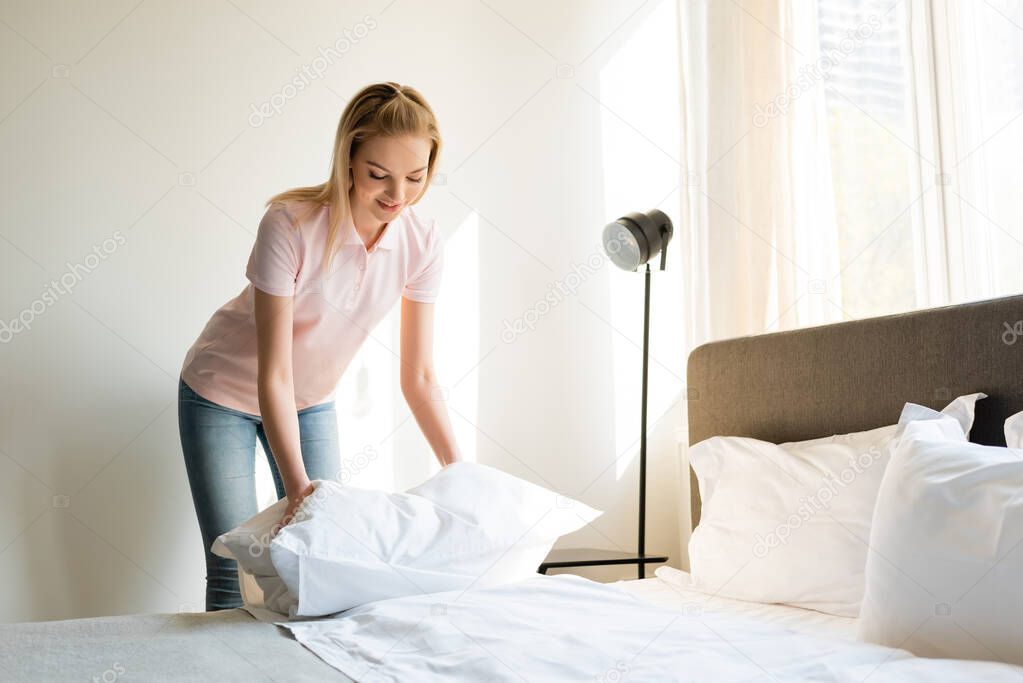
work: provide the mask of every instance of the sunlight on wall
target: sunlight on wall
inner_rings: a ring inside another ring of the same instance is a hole
[[[629,212],[660,208],[672,218],[678,237],[680,167],[676,161],[679,149],[678,65],[675,4],[663,0],[646,18],[600,71],[601,129],[603,157],[605,210],[608,222]],[[635,272],[625,272],[609,264],[608,295],[610,306],[615,406],[616,455],[620,456],[615,467],[619,479],[639,453],[644,279],[644,266]],[[649,381],[647,424],[648,437],[655,422],[677,401],[684,388],[684,363],[681,357],[683,320],[679,271],[678,241],[670,243],[665,273],[658,271],[659,258],[652,262]],[[656,74],[657,78],[637,78],[637,74]],[[650,89],[650,83],[664,83],[664,88]]]
[[[448,388],[448,402],[459,414],[449,411],[456,439],[465,460],[476,461],[477,437],[475,425],[478,421],[478,362],[484,351],[480,349],[480,290],[479,215],[472,211],[446,241],[444,274],[437,306],[435,324],[435,365],[441,383]],[[439,463],[433,458],[431,471],[439,471]]]

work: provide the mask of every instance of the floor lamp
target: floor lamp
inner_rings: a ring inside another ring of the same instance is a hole
[[[538,571],[545,574],[549,568],[621,564],[638,564],[638,578],[645,578],[645,564],[669,561],[669,556],[655,554],[647,555],[645,551],[646,453],[650,302],[651,280],[650,260],[660,254],[660,270],[664,270],[668,244],[673,234],[673,226],[668,216],[656,208],[645,213],[631,212],[604,227],[603,234],[603,246],[608,257],[617,267],[634,272],[645,263],[644,327],[643,341],[640,452],[639,495],[639,520],[637,552],[633,553],[595,549],[553,549]]]

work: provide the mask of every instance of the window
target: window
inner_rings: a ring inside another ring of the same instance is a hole
[[[915,187],[914,176],[920,164],[911,108],[903,3],[888,0],[818,0],[819,45],[825,91],[827,129],[838,234],[840,271],[837,284],[843,293],[843,307],[848,317],[864,317],[912,309],[921,304],[922,294],[918,280],[921,256],[913,209],[923,191]]]

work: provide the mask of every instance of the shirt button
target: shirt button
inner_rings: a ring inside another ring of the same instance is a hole
[[[364,271],[365,269],[365,265],[363,264],[364,265],[360,265],[359,269],[360,271]]]
[[[354,288],[354,291],[359,291],[360,287],[360,285],[356,285]]]

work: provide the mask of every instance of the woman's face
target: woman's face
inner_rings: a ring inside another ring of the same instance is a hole
[[[381,224],[388,222],[398,215],[403,207],[416,200],[424,188],[432,143],[427,137],[404,136],[400,137],[375,137],[365,141],[358,148],[352,160],[353,186],[349,193],[353,213],[357,220],[369,221],[371,217]]]

